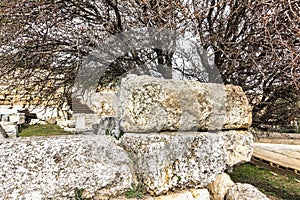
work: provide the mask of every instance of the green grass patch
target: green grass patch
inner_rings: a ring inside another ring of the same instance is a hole
[[[288,200],[295,199],[300,199],[300,183],[294,178],[289,176],[279,175],[281,174],[274,175],[270,170],[261,168],[249,163],[247,163],[234,167],[233,173],[229,174],[234,182],[248,183],[254,186],[262,192],[267,195],[279,199],[284,199]]]
[[[67,132],[65,131],[57,125],[51,124],[47,124],[43,125],[22,125],[18,135],[21,137],[38,136],[42,136],[59,135],[65,135],[72,134],[71,132]]]
[[[127,198],[131,198],[142,199],[143,197],[144,192],[145,194],[145,186],[144,188],[143,184],[139,183],[133,183],[131,186],[131,188],[127,188],[126,192],[125,193],[125,197]]]

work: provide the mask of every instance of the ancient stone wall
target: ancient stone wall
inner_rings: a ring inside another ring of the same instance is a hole
[[[116,115],[112,118],[113,126],[102,127],[100,123],[96,127],[106,131],[96,131],[94,135],[85,135],[4,139],[0,143],[0,166],[2,170],[0,174],[0,196],[9,199],[66,199],[75,198],[75,188],[84,189],[82,197],[102,200],[107,199],[124,199],[124,192],[134,184],[138,183],[144,185],[146,194],[143,199],[159,200],[180,199],[188,200],[231,199],[242,196],[249,199],[267,199],[267,197],[248,184],[233,183],[225,172],[235,164],[249,161],[253,151],[253,137],[247,130],[251,122],[251,112],[245,95],[239,87],[233,86],[226,86],[220,96],[209,96],[215,94],[211,89],[216,86],[219,90],[223,86],[211,84],[201,84],[194,82],[185,82],[163,81],[148,77],[129,76],[121,85],[118,97],[119,108]],[[120,129],[121,137],[117,140],[111,132],[116,129]]]

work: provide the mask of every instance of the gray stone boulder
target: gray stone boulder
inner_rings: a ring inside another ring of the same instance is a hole
[[[120,145],[126,150],[133,161],[138,179],[144,183],[147,189],[150,194],[160,195],[170,190],[189,187],[194,188],[204,187],[214,180],[218,174],[224,172],[226,166],[232,164],[232,159],[228,162],[230,158],[234,157],[234,163],[250,160],[253,149],[252,143],[250,142],[252,137],[250,133],[235,131],[229,131],[224,133],[222,132],[215,133],[201,132],[171,132],[142,134],[130,133],[125,133],[120,140]],[[231,149],[237,149],[238,152],[245,152],[244,157],[241,153],[237,157]],[[236,134],[236,137],[230,136]],[[245,141],[239,141],[240,138]],[[236,141],[231,140],[236,138]]]
[[[261,192],[253,186],[249,184],[236,183],[233,187],[229,189],[226,195],[225,199],[228,200],[269,200],[266,195]]]
[[[197,131],[210,130],[233,129],[243,129],[248,128],[251,124],[251,108],[241,87],[230,85],[225,86],[220,84],[208,83],[201,83],[196,81],[170,80],[161,79],[144,76],[129,75],[122,80],[118,96],[120,124],[121,128],[124,132],[150,132],[173,131]]]
[[[130,187],[131,183],[136,182],[132,165],[133,165],[127,154],[123,149],[116,145],[113,138],[105,136],[72,136],[46,137],[22,138],[17,138],[0,141],[0,166],[1,170],[0,175],[0,196],[4,199],[33,199],[37,200],[42,199],[69,199],[74,198],[74,194],[75,188],[81,188],[85,190],[84,195],[98,199],[106,199],[111,196],[121,195],[126,189]]]

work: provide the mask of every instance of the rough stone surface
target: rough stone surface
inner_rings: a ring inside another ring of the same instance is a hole
[[[147,195],[143,196],[142,200],[210,200],[210,198],[209,193],[207,189],[191,189],[187,190],[172,192],[167,192],[169,193],[165,195],[161,195],[157,197],[155,197]],[[111,200],[128,200],[124,195],[123,196],[119,196],[114,198],[109,199]],[[132,200],[139,200],[134,198],[133,198]]]
[[[116,92],[113,90],[103,90],[91,97],[92,99],[92,103],[91,108],[93,111],[101,116],[116,116],[116,112],[117,108],[116,109],[117,103],[116,105],[117,99]]]
[[[194,200],[194,198],[191,192],[187,191],[183,191],[181,192],[173,193],[166,195],[162,195],[158,197],[155,198],[155,200]]]
[[[228,157],[226,164],[231,167],[232,166],[236,164],[250,161],[253,151],[253,138],[252,134],[247,131],[237,131],[231,130],[229,131],[218,132],[223,136],[223,138],[225,141],[225,147]]]
[[[30,199],[52,198],[56,199],[71,198],[76,187],[86,189],[84,195],[98,199],[106,199],[110,196],[121,194],[134,181],[144,182],[148,192],[153,195],[160,195],[177,189],[196,188],[187,195],[192,194],[194,199],[203,199],[207,197],[202,194],[197,196],[198,188],[202,188],[214,181],[218,174],[223,173],[226,167],[242,162],[250,160],[253,149],[253,138],[251,134],[245,131],[225,131],[216,133],[204,132],[172,132],[143,134],[127,133],[118,141],[106,136],[69,136],[42,138],[38,137],[0,141],[0,166],[3,170],[0,174],[0,196],[10,199],[17,199],[21,198]],[[225,191],[221,190],[223,197]],[[112,128],[107,124],[107,128]]]
[[[229,189],[226,195],[226,200],[269,200],[266,195],[262,193],[257,189],[253,186],[249,184],[236,183],[233,187]]]
[[[251,134],[244,131],[226,131],[217,133],[201,132],[177,132],[144,134],[126,133],[117,141],[112,137],[100,135],[64,136],[49,137],[17,138],[0,141],[0,166],[2,170],[0,174],[0,195],[10,199],[18,199],[22,198],[33,199],[47,198],[60,199],[72,196],[76,187],[85,189],[85,195],[97,199],[103,199],[123,193],[125,189],[130,187],[132,182],[141,182],[145,184],[148,192],[153,195],[161,195],[174,190],[192,188],[204,188],[215,179],[218,174],[223,173],[230,157],[234,157],[234,164],[249,159],[252,151]],[[235,156],[235,151],[240,151],[239,156]],[[192,194],[196,200],[196,189]],[[206,197],[200,194],[201,199]]]
[[[208,185],[208,190],[209,190],[211,195],[214,200],[224,200],[224,198],[229,188],[233,187],[235,183],[233,182],[228,174],[224,173],[223,174],[219,174],[213,182]]]
[[[180,133],[166,133],[160,134],[156,133],[146,134],[132,134],[126,133],[120,140],[120,144],[128,153],[130,157],[134,162],[135,170],[139,180],[141,180],[146,186],[147,191],[151,194],[159,195],[176,188],[195,188],[204,187],[215,179],[216,175],[225,171],[227,157],[223,137],[219,134],[195,132],[185,133]]]
[[[190,189],[190,191],[192,194],[195,200],[210,200],[210,195],[208,190],[206,189]]]
[[[121,127],[124,132],[141,132],[182,131],[212,130],[221,129],[237,129],[248,128],[251,124],[251,108],[244,93],[240,87],[231,85],[224,86],[220,84],[209,83],[201,83],[196,81],[170,80],[166,80],[154,78],[147,76],[140,76],[130,75],[123,79],[121,85],[119,92],[119,115],[121,119]]]
[[[95,124],[99,123],[99,115],[95,114],[89,114],[79,113],[75,113],[77,114],[73,114],[73,115],[75,119],[75,127],[77,132],[87,131],[91,131],[94,129],[92,128],[93,124]]]
[[[114,143],[115,140],[110,137],[104,136],[61,136],[57,137],[14,138],[0,141],[0,186],[0,197],[6,199],[33,199],[37,200],[42,199],[69,199],[74,197],[74,190],[76,187],[85,189],[87,195],[89,194],[98,199],[105,199],[112,195],[122,194],[126,188],[130,187],[131,183],[136,181],[131,161],[125,151]]]

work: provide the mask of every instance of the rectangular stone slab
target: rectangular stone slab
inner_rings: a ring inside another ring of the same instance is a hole
[[[91,197],[96,200],[102,200],[123,194],[133,183],[143,183],[147,191],[154,196],[178,189],[193,188],[202,188],[214,180],[217,175],[224,172],[226,167],[241,162],[250,160],[253,149],[253,136],[247,131],[225,131],[216,133],[200,132],[188,132],[153,133],[147,134],[125,133],[118,141],[109,136],[89,135],[38,137],[15,138],[0,140],[0,166],[2,170],[0,174],[0,196],[4,199],[60,199],[72,199],[76,187],[86,190],[83,197]]]
[[[213,181],[218,174],[223,173],[226,167],[242,162],[250,161],[253,150],[253,137],[248,131],[225,131],[216,133],[200,132],[171,132],[142,134],[132,133],[125,133],[119,140],[120,144],[125,150],[133,161],[137,178],[145,184],[148,192],[153,195],[159,195],[171,190],[182,188],[201,188],[206,187],[209,183]]]
[[[201,83],[196,81],[170,80],[159,79],[148,76],[143,76],[129,75],[122,80],[118,97],[118,103],[120,122],[121,129],[125,132],[137,132],[141,133],[146,132],[179,131],[196,131],[240,129],[245,129],[249,127],[252,119],[251,108],[245,95],[241,87],[237,86],[211,83]]]
[[[126,189],[130,187],[132,183],[136,182],[132,165],[134,165],[123,149],[116,145],[114,139],[106,136],[86,135],[70,136],[34,137],[6,139],[0,140],[0,166],[1,170],[0,177],[0,199],[9,199],[13,200],[22,199],[30,199],[34,200],[41,199],[55,199],[59,200],[70,199],[75,199],[74,191],[76,187],[84,189],[84,195],[81,197],[91,197],[98,200],[109,199],[110,196],[123,194]]]

